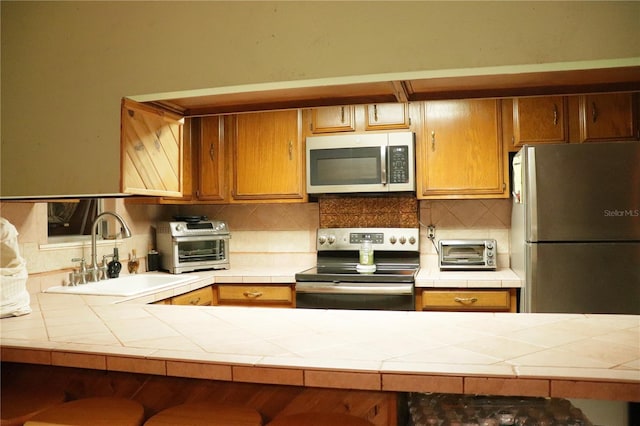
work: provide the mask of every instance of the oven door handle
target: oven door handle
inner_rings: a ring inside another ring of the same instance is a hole
[[[368,283],[323,282],[305,282],[296,282],[295,292],[300,293],[313,293],[336,294],[365,294],[388,295],[396,295],[413,294],[414,288],[413,283],[378,283],[374,284]]]

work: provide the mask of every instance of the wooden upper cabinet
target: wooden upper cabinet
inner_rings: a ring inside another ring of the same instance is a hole
[[[355,131],[355,110],[354,106],[347,105],[345,106],[333,106],[314,108],[311,111],[311,129],[312,133],[325,133]]]
[[[121,107],[121,192],[130,194],[181,197],[183,192],[183,117],[161,109],[123,99]]]
[[[378,104],[369,104],[365,105],[365,130],[380,130],[403,129],[407,129],[410,127],[409,108],[407,103],[382,103]]]
[[[224,117],[220,116],[208,116],[199,119],[198,139],[199,147],[199,165],[197,198],[200,200],[223,201],[227,200],[227,190],[225,146],[224,129]]]
[[[256,200],[301,202],[306,200],[304,185],[304,153],[301,134],[301,110],[283,110],[281,111],[239,114],[235,116],[234,136],[232,140],[232,201]]]
[[[508,198],[507,184],[508,177],[503,154],[500,101],[489,99],[473,100],[429,101],[424,102],[424,125],[417,149],[417,194],[419,199],[460,198]]]
[[[516,98],[513,101],[513,118],[514,146],[519,147],[525,144],[548,143],[564,143],[569,141],[568,133],[567,104],[566,98],[562,96],[550,96],[546,97]]]
[[[637,99],[638,93],[609,93],[603,94],[583,95],[579,97],[580,142],[627,140],[636,140],[640,138],[638,134]]]

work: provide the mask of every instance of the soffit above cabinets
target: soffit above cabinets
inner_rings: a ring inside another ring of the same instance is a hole
[[[423,78],[423,73],[410,73],[391,75],[398,78],[383,80],[384,76],[354,77],[260,84],[188,91],[156,95],[131,96],[133,100],[152,103],[174,111],[184,116],[202,116],[218,114],[339,105],[469,98],[485,98],[572,94],[640,90],[640,65],[569,70],[548,70],[528,72],[507,72],[503,70],[485,71],[480,75],[465,75],[443,76],[436,73]]]

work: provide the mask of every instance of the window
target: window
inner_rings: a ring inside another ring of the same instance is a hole
[[[49,202],[47,206],[48,212],[48,237],[78,237],[85,236],[89,237],[91,233],[91,226],[96,217],[101,211],[101,199],[80,199],[61,202]]]

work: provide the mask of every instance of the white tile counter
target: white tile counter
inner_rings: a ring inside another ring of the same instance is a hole
[[[145,299],[119,300],[109,297],[38,293],[32,300],[33,314],[0,320],[2,361],[242,382],[351,389],[565,397],[640,401],[640,316],[609,315],[412,312],[342,311],[296,309],[146,305]],[[201,278],[190,285],[196,288],[212,281],[245,279],[249,282],[265,276],[248,270],[230,272],[197,273]],[[290,270],[272,276],[288,277]],[[145,298],[162,298],[157,294]]]
[[[493,271],[441,271],[438,269],[433,269],[421,268],[416,279],[416,287],[465,288],[520,288],[522,283],[518,276],[509,268],[504,268]]]

